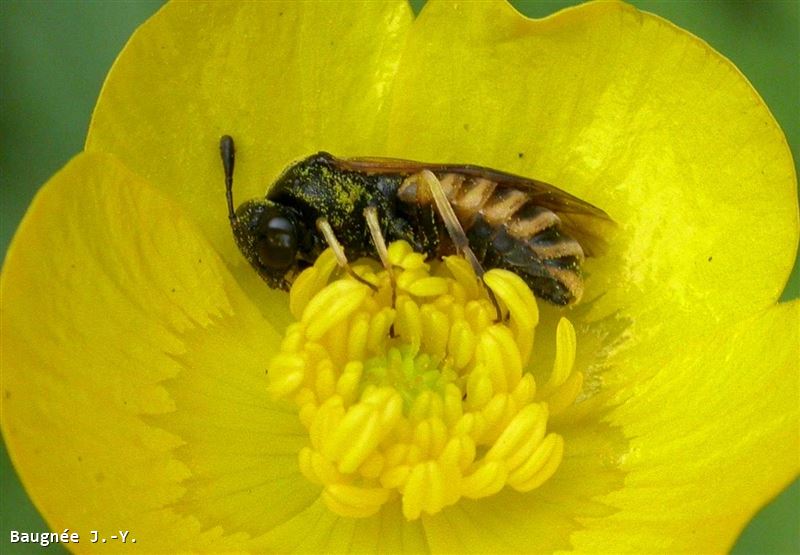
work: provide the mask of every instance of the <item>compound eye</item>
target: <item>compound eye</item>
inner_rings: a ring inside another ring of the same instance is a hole
[[[295,227],[291,221],[283,216],[274,216],[262,219],[259,231],[256,249],[260,263],[265,267],[273,269],[287,269],[294,263],[297,251],[297,240]]]

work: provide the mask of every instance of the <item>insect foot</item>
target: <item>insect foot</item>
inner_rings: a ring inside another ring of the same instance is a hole
[[[436,513],[463,498],[489,497],[507,486],[520,491],[531,491],[555,474],[563,456],[563,437],[548,430],[548,418],[572,404],[581,390],[582,374],[573,369],[576,344],[573,326],[564,318],[558,325],[555,364],[548,383],[538,391],[533,375],[527,370],[539,315],[534,295],[518,275],[502,270],[490,270],[484,279],[510,317],[495,323],[495,309],[467,261],[457,255],[429,263],[404,242],[394,242],[388,249],[398,293],[392,306],[392,288],[387,271],[372,261],[356,263],[352,268],[363,279],[378,286],[377,292],[338,269],[334,255],[328,250],[296,279],[290,292],[290,308],[298,321],[288,327],[279,353],[270,361],[269,388],[274,397],[294,400],[310,439],[299,453],[299,468],[308,479],[322,486],[322,498],[331,511],[349,517],[368,517],[389,503],[400,502],[404,516],[410,520]]]

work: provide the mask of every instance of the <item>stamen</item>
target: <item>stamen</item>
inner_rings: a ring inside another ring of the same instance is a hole
[[[395,273],[397,295],[393,306],[390,276],[372,263],[354,264],[351,268],[370,284],[377,284],[377,292],[346,274],[338,276],[335,257],[329,250],[296,279],[290,293],[290,309],[298,322],[288,327],[281,348],[269,366],[269,390],[276,397],[293,399],[310,441],[299,453],[299,466],[305,477],[323,487],[322,498],[331,511],[347,517],[367,517],[397,499],[407,520],[435,513],[465,497],[475,499],[492,495],[507,486],[523,492],[538,487],[556,471],[563,455],[563,438],[547,430],[549,416],[566,410],[580,393],[583,376],[574,370],[575,332],[566,318],[558,324],[555,368],[541,393],[528,370],[538,316],[535,297],[517,275],[503,270],[490,270],[484,280],[510,317],[506,322],[494,322],[495,307],[466,260],[456,256],[428,263],[405,242],[396,242],[388,246],[387,254]]]

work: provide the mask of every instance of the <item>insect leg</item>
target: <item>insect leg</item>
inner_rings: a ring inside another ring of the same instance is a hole
[[[226,194],[229,217],[232,223],[235,219],[235,213],[233,204],[232,189],[233,176],[235,157],[235,151],[233,139],[228,135],[223,135],[220,140],[220,150],[225,176]]]
[[[437,177],[429,170],[425,169],[417,174],[429,187],[438,211],[452,240],[457,251],[461,253],[469,262],[478,278],[482,281],[485,273],[480,263],[469,245],[468,239],[447,198],[443,188]],[[487,287],[486,289],[489,297],[496,310],[497,322],[503,319],[499,304],[493,292]]]
[[[377,208],[372,205],[364,209],[364,214],[371,236],[374,245],[381,261],[390,279],[392,291],[392,306],[394,309],[396,298],[396,282],[391,263],[389,258],[388,251],[379,223]]]
[[[391,277],[393,276],[392,267],[389,259],[388,250],[381,230],[377,211],[377,207],[370,206],[364,209],[364,215],[375,247],[379,257],[384,267]]]
[[[338,265],[346,271],[353,278],[369,287],[374,291],[378,292],[378,287],[367,281],[353,271],[348,262],[344,249],[336,238],[332,228],[326,218],[321,217],[316,220],[317,229],[322,233],[328,245],[332,250],[336,258]]]

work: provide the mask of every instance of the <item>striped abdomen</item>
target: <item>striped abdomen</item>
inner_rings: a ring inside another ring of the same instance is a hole
[[[503,268],[517,273],[540,297],[557,304],[564,305],[577,301],[583,292],[581,265],[585,257],[584,250],[576,240],[565,233],[559,216],[551,210],[536,203],[534,194],[521,185],[500,184],[490,179],[452,172],[436,173],[447,197],[467,235],[472,249],[485,268]],[[434,217],[435,207],[428,187],[412,175],[405,179],[398,190],[398,197],[417,221],[415,228],[423,235],[421,242],[430,255],[440,256],[453,249],[440,217]]]

